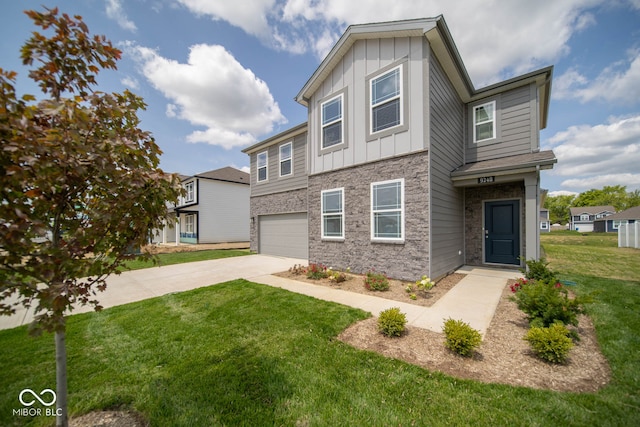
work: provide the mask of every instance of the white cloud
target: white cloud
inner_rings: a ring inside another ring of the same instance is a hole
[[[635,116],[611,118],[608,123],[594,126],[583,125],[570,127],[566,130],[557,133],[543,143],[543,147],[552,148],[558,159],[558,163],[550,174],[556,176],[568,178],[562,182],[562,186],[578,190],[582,190],[605,185],[626,185],[636,187],[640,184],[640,171],[637,166],[640,162],[640,113]]]
[[[132,89],[139,89],[139,82],[134,78],[130,76],[126,76],[121,79],[121,84],[128,87]]]
[[[106,13],[109,18],[117,22],[120,27],[126,30],[134,32],[137,30],[135,23],[128,18],[125,12],[122,7],[121,0],[106,0]]]
[[[574,196],[579,194],[579,193],[571,191],[561,190],[557,191],[552,191],[548,193],[549,198],[550,197],[565,196]]]
[[[634,49],[629,52],[627,60],[619,61],[604,69],[594,80],[590,81],[575,69],[571,69],[554,81],[554,99],[577,99],[584,103],[594,100],[601,100],[619,103],[634,104],[640,101],[640,50]]]
[[[287,123],[265,82],[260,79],[250,70],[245,68],[222,46],[201,44],[192,46],[186,64],[165,58],[152,49],[129,44],[128,49],[141,66],[141,71],[152,85],[171,101],[166,110],[168,117],[177,117],[197,126],[204,126],[205,130],[194,132],[186,138],[190,142],[204,142],[229,149],[254,143],[257,137],[271,132],[275,124]]]
[[[251,0],[250,2],[242,1],[222,1],[200,0],[177,0],[195,14],[208,16],[215,20],[224,20],[235,26],[239,27],[249,34],[260,37],[263,37],[269,33],[269,28],[267,20],[267,16],[273,9],[276,0]]]

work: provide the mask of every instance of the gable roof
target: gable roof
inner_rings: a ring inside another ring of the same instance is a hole
[[[608,216],[600,220],[640,220],[640,206],[636,206],[628,209],[624,211]]]
[[[388,38],[425,36],[429,42],[432,50],[448,76],[462,101],[467,103],[518,87],[534,83],[538,86],[540,101],[540,130],[546,127],[550,98],[551,82],[553,67],[548,67],[492,85],[479,89],[474,88],[447,26],[443,16],[438,17],[353,25],[349,26],[300,91],[295,98],[297,102],[307,107],[312,95],[329,76],[334,68],[357,40]]]
[[[214,170],[197,174],[192,176],[189,176],[181,180],[184,181],[193,178],[201,178],[214,180],[228,182],[250,185],[250,175],[247,173],[231,167],[225,167],[218,169]]]
[[[570,216],[578,216],[582,214],[596,215],[601,213],[608,212],[615,213],[616,211],[614,207],[609,205],[603,206],[596,206],[574,207],[570,207]]]
[[[280,143],[292,139],[296,136],[302,134],[307,131],[308,124],[309,123],[305,122],[298,125],[288,129],[265,140],[259,142],[242,150],[242,152],[247,154],[251,154],[259,150],[262,150],[272,145]]]

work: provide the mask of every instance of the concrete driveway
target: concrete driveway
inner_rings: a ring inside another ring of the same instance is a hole
[[[107,280],[107,288],[105,292],[98,293],[97,298],[101,305],[106,308],[159,296],[171,293],[184,291],[241,278],[249,280],[258,277],[287,270],[295,264],[307,265],[307,260],[263,255],[249,255],[244,256],[157,267],[125,272],[119,275],[112,275]],[[32,310],[19,308],[14,316],[0,316],[0,329],[7,329],[32,322]],[[74,310],[71,314],[93,311],[91,307],[85,306]]]

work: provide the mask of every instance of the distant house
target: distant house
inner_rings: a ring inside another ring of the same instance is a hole
[[[640,205],[626,210],[594,221],[594,232],[617,232],[620,225],[627,224],[631,224],[636,222],[640,222]]]
[[[186,193],[177,206],[172,208],[174,217],[152,240],[157,243],[180,243],[193,244],[239,242],[249,242],[249,215],[250,177],[248,173],[230,167],[226,167],[190,176],[181,176],[181,181]]]
[[[540,231],[543,232],[550,232],[551,230],[551,225],[549,217],[549,210],[547,209],[541,209],[540,212]]]
[[[539,131],[546,127],[553,67],[542,69],[476,90],[468,76],[443,17],[354,25],[348,28],[294,99],[308,110],[308,122],[245,149],[251,164],[251,249],[260,253],[291,256],[361,273],[373,268],[396,278],[413,280],[425,274],[435,279],[465,264],[522,267],[522,259],[539,259],[540,171],[551,169],[557,160],[552,151],[540,151]]]
[[[589,207],[574,207],[570,208],[570,229],[581,232],[594,232],[594,221],[603,219],[608,216],[615,214],[615,208],[612,206],[591,206]]]

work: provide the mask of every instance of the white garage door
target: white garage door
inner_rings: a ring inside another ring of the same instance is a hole
[[[576,230],[580,232],[593,232],[593,223],[588,224],[584,223],[586,224],[576,224]]]
[[[259,217],[259,253],[271,255],[283,256],[297,258],[308,259],[308,222],[306,213],[289,214],[267,215]]]

